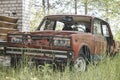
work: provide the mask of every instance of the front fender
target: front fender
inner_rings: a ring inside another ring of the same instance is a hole
[[[85,46],[86,46],[90,49],[88,44],[84,43],[80,43],[82,44],[79,44],[78,48],[74,49],[74,59],[76,60],[78,58],[80,50]]]

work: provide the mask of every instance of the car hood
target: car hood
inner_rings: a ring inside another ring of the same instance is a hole
[[[48,30],[44,30],[46,31],[42,31],[28,32],[20,32],[8,33],[9,34],[22,34],[35,35],[40,35],[45,36],[43,35],[48,36],[54,36],[58,35],[71,36],[73,34],[86,34],[84,32],[72,31],[58,31]]]

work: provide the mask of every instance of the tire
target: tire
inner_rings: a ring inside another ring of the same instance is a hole
[[[91,62],[90,55],[90,51],[88,47],[84,46],[82,49],[81,47],[78,57],[74,63],[74,68],[78,71],[82,72],[86,71],[87,67],[87,65]]]
[[[79,56],[74,63],[74,69],[78,71],[83,72],[86,70],[86,65],[87,67],[86,62],[86,61],[84,57],[83,56]]]

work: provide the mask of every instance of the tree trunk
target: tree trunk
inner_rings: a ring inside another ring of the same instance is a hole
[[[75,4],[75,14],[77,14],[77,0],[74,0]]]
[[[48,9],[47,15],[49,15],[50,11],[50,5],[49,0],[47,0],[47,11]]]
[[[46,13],[45,10],[45,0],[42,0],[42,3],[44,15],[44,17]]]
[[[106,13],[106,20],[108,23],[108,13],[109,15],[108,10],[109,6],[107,5],[109,5],[107,0],[106,2],[106,11],[105,9]]]
[[[85,1],[84,5],[85,9],[85,16],[88,12],[88,1],[86,0]]]

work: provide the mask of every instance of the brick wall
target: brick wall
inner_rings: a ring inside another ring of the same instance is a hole
[[[22,31],[26,31],[27,30],[28,32],[29,26],[29,19],[30,21],[29,17],[30,19],[29,8],[29,0],[0,0],[0,15],[8,16],[15,17],[19,18],[18,23],[19,26],[18,27],[19,30]]]

